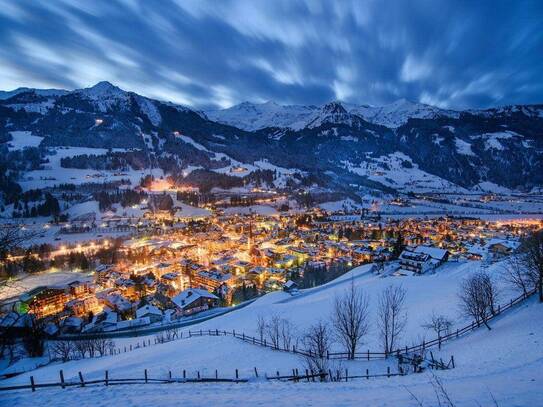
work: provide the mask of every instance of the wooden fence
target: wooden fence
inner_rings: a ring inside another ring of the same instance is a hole
[[[295,346],[289,347],[282,346],[278,343],[272,343],[264,337],[259,338],[243,333],[236,332],[236,330],[229,331],[216,329],[212,330],[197,330],[185,332],[179,331],[172,340],[160,340],[155,337],[153,341],[149,338],[139,341],[134,345],[128,345],[121,348],[118,347],[107,350],[107,355],[114,355],[174,340],[184,339],[202,336],[231,336],[251,344],[268,348],[273,350],[287,352],[307,357],[313,357],[317,356],[309,350],[300,349]],[[392,352],[375,352],[368,350],[364,352],[356,352],[354,356],[355,360],[380,360],[401,355],[408,355],[414,353],[424,353],[424,351],[434,347],[441,349],[442,344],[446,342],[466,335],[483,325],[483,320],[475,321],[444,336],[439,336],[433,340],[425,341],[419,344],[398,349]],[[538,291],[534,289],[522,294],[503,305],[499,305],[493,314],[487,315],[486,322],[490,321],[516,305],[522,302]],[[327,352],[326,359],[347,360],[351,359],[349,354],[345,352]],[[74,336],[73,340],[78,340]]]
[[[63,389],[70,387],[84,387],[102,385],[106,386],[140,384],[200,383],[245,383],[262,378],[267,381],[300,382],[340,382],[358,379],[383,378],[390,378],[408,374],[400,367],[400,372],[392,373],[389,366],[386,373],[378,374],[370,374],[368,369],[360,374],[350,374],[348,369],[332,371],[332,370],[316,372],[308,369],[301,373],[298,368],[292,369],[292,374],[282,375],[277,370],[275,375],[269,376],[265,373],[262,377],[255,366],[254,371],[254,377],[240,377],[239,370],[235,368],[234,377],[221,377],[216,369],[214,376],[205,377],[197,370],[195,377],[188,377],[186,370],[182,370],[181,375],[176,378],[170,370],[166,378],[152,378],[148,370],[144,368],[143,377],[129,378],[114,378],[109,375],[109,371],[105,370],[103,379],[86,380],[82,372],[78,372],[78,380],[65,380],[63,370],[59,370],[59,381],[43,383],[37,383],[33,376],[29,377],[30,384],[0,387],[0,391],[12,391],[30,389],[34,392],[40,388],[50,388],[59,387]]]

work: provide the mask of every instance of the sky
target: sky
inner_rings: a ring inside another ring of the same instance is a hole
[[[321,104],[335,99],[351,103],[381,105],[403,98],[448,108],[479,108],[511,104],[543,103],[543,1],[501,0],[464,1],[460,0],[355,0],[351,1],[241,0],[142,0],[0,0],[0,90],[24,87],[76,89],[106,80],[122,88],[150,97],[204,109],[225,108],[244,101],[260,103],[271,100],[283,104]]]

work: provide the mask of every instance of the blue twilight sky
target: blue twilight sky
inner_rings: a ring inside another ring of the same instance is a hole
[[[354,103],[384,104],[403,98],[450,108],[483,107],[506,104],[543,102],[543,1],[497,0],[310,1],[280,0],[176,0],[0,0],[0,89],[9,90],[22,86],[73,88],[86,87],[103,80],[147,96],[201,108],[224,107],[247,100],[255,102],[273,101],[295,104],[319,104],[336,99]]]

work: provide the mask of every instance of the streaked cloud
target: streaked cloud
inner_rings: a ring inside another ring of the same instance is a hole
[[[256,101],[274,100],[280,103],[318,104],[338,98],[353,103],[383,104],[402,98],[453,108],[480,107],[502,104],[543,103],[543,1],[475,2],[452,0],[375,1],[263,0],[125,0],[71,1],[0,0],[0,89],[10,89],[20,86],[73,88],[87,86],[100,80],[108,80],[122,87],[150,96],[200,108],[225,107],[245,100]]]

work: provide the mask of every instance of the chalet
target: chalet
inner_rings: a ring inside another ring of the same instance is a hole
[[[176,305],[176,312],[178,316],[190,315],[218,306],[219,298],[206,290],[192,288],[184,291],[172,298],[172,302]]]
[[[148,304],[146,304],[136,310],[136,316],[138,319],[146,317],[149,318],[149,319],[151,323],[158,322],[162,321],[163,317],[163,315],[161,311],[156,307],[152,305]]]
[[[494,259],[499,259],[509,255],[515,251],[520,246],[519,242],[515,240],[499,239],[492,239],[487,243],[486,247],[490,255]]]
[[[283,286],[283,291],[293,294],[298,292],[298,285],[294,282],[292,280],[288,280]]]
[[[430,246],[417,246],[413,247],[412,246],[406,248],[401,254],[399,259],[400,261],[400,270],[421,274],[425,273],[438,267],[448,260],[449,252],[446,250]]]
[[[116,312],[105,311],[101,313],[94,316],[91,322],[83,327],[82,332],[93,332],[108,331],[115,330],[118,320],[118,316]]]

